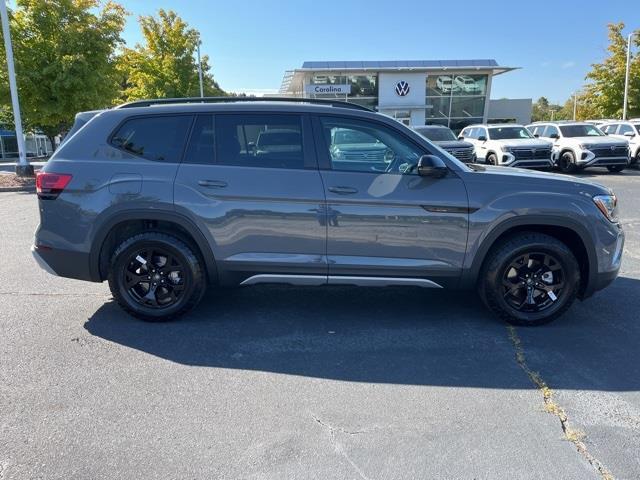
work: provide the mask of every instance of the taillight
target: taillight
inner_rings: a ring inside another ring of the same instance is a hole
[[[72,175],[38,171],[36,175],[36,189],[38,197],[44,199],[55,199],[66,187],[72,179]]]

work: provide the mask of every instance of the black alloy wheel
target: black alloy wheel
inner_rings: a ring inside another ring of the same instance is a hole
[[[202,297],[206,288],[203,263],[188,244],[174,236],[159,232],[149,231],[135,235],[123,241],[113,253],[110,265],[108,278],[111,291],[115,299],[123,309],[132,315],[143,320],[156,322],[169,320],[185,313],[196,305]]]

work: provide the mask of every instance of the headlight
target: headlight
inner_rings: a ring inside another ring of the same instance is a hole
[[[512,151],[512,147],[507,146],[503,146],[501,147],[503,152],[511,153]]]
[[[584,150],[591,150],[593,147],[593,145],[589,144],[579,144],[579,147]]]
[[[598,208],[608,220],[616,224],[618,220],[617,197],[613,193],[610,195],[598,195],[593,197],[594,202]]]

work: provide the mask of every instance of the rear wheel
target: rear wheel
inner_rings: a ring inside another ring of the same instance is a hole
[[[203,269],[197,256],[184,242],[172,236],[157,232],[146,232],[131,237],[120,244],[112,256],[108,278],[109,286],[114,297],[121,307],[130,314],[143,320],[156,322],[170,320],[185,313],[196,305],[203,296],[206,286]]]
[[[617,173],[623,171],[626,167],[623,165],[610,165],[612,166],[607,166],[608,171],[612,173]]]
[[[558,164],[560,168],[563,173],[574,173],[577,169],[573,152],[567,151],[561,154]]]
[[[532,232],[514,235],[499,247],[491,251],[481,273],[480,282],[480,295],[486,305],[498,316],[507,322],[516,325],[534,326],[547,323],[561,315],[570,307],[576,297],[580,283],[580,270],[574,255],[566,245],[555,238],[547,235]]]

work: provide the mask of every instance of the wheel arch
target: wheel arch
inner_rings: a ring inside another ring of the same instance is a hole
[[[118,212],[103,220],[97,229],[93,240],[89,258],[91,278],[101,282],[107,278],[108,263],[112,252],[123,241],[123,236],[127,236],[144,231],[156,231],[174,235],[189,245],[202,261],[206,272],[206,277],[209,283],[216,283],[218,277],[216,264],[210,244],[200,229],[189,219],[175,212],[161,211],[152,211],[146,210],[129,210],[125,212]]]
[[[480,272],[492,249],[503,239],[514,234],[522,232],[535,232],[550,235],[568,245],[576,257],[581,269],[581,282],[579,297],[583,299],[592,293],[596,282],[597,268],[597,258],[594,244],[586,227],[571,219],[556,217],[536,216],[509,219],[497,225],[484,239],[476,251],[470,267],[462,278],[461,284],[463,288],[474,288],[479,278]]]

